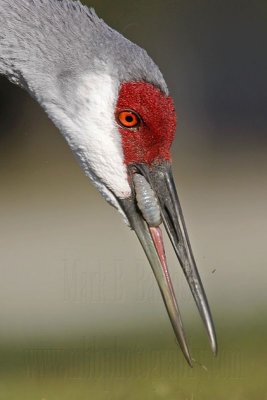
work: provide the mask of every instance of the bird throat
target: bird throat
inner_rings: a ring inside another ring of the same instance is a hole
[[[170,160],[170,148],[175,135],[176,123],[176,117],[174,103],[171,97],[166,95],[153,85],[146,82],[125,82],[120,87],[116,111],[116,113],[126,110],[132,110],[140,116],[141,122],[139,126],[131,129],[119,126],[119,130],[122,138],[122,144],[124,156],[124,161],[126,164],[135,163],[144,163],[151,164],[158,160]]]

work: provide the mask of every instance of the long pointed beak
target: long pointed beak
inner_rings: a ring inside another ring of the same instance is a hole
[[[163,162],[153,166],[149,166],[145,164],[136,164],[129,167],[130,181],[133,173],[138,173],[144,176],[150,185],[158,199],[162,219],[165,227],[190,288],[200,314],[203,321],[209,337],[212,351],[216,354],[217,348],[216,335],[206,295],[196,266],[186,228],[182,211],[176,190],[172,174],[171,167],[169,162]],[[168,270],[160,227],[150,226],[144,219],[137,204],[135,191],[133,187],[133,195],[129,198],[119,201],[132,227],[136,233],[150,263],[161,292],[171,322],[177,339],[185,357],[191,367],[192,362],[180,314],[170,276]]]

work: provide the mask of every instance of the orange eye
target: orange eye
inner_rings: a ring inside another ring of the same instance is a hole
[[[118,121],[123,127],[130,128],[134,128],[139,126],[140,122],[140,117],[133,111],[129,110],[125,110],[118,113]]]

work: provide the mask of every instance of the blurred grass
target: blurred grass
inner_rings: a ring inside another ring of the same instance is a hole
[[[83,339],[67,343],[63,342],[37,343],[10,345],[0,349],[0,400],[46,400],[111,399],[153,399],[186,400],[227,399],[231,400],[248,399],[267,399],[266,371],[266,340],[267,326],[257,325],[243,325],[220,329],[220,350],[218,356],[214,358],[200,335],[192,348],[193,355],[197,362],[192,370],[187,366],[174,342],[166,341],[164,336],[158,341],[155,332],[148,333],[142,337],[120,338],[99,338],[87,340]]]

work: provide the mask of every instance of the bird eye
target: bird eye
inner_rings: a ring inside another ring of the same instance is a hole
[[[129,110],[125,110],[119,112],[117,117],[118,121],[123,127],[130,128],[134,128],[138,127],[141,121],[141,120],[138,114],[133,111]]]

